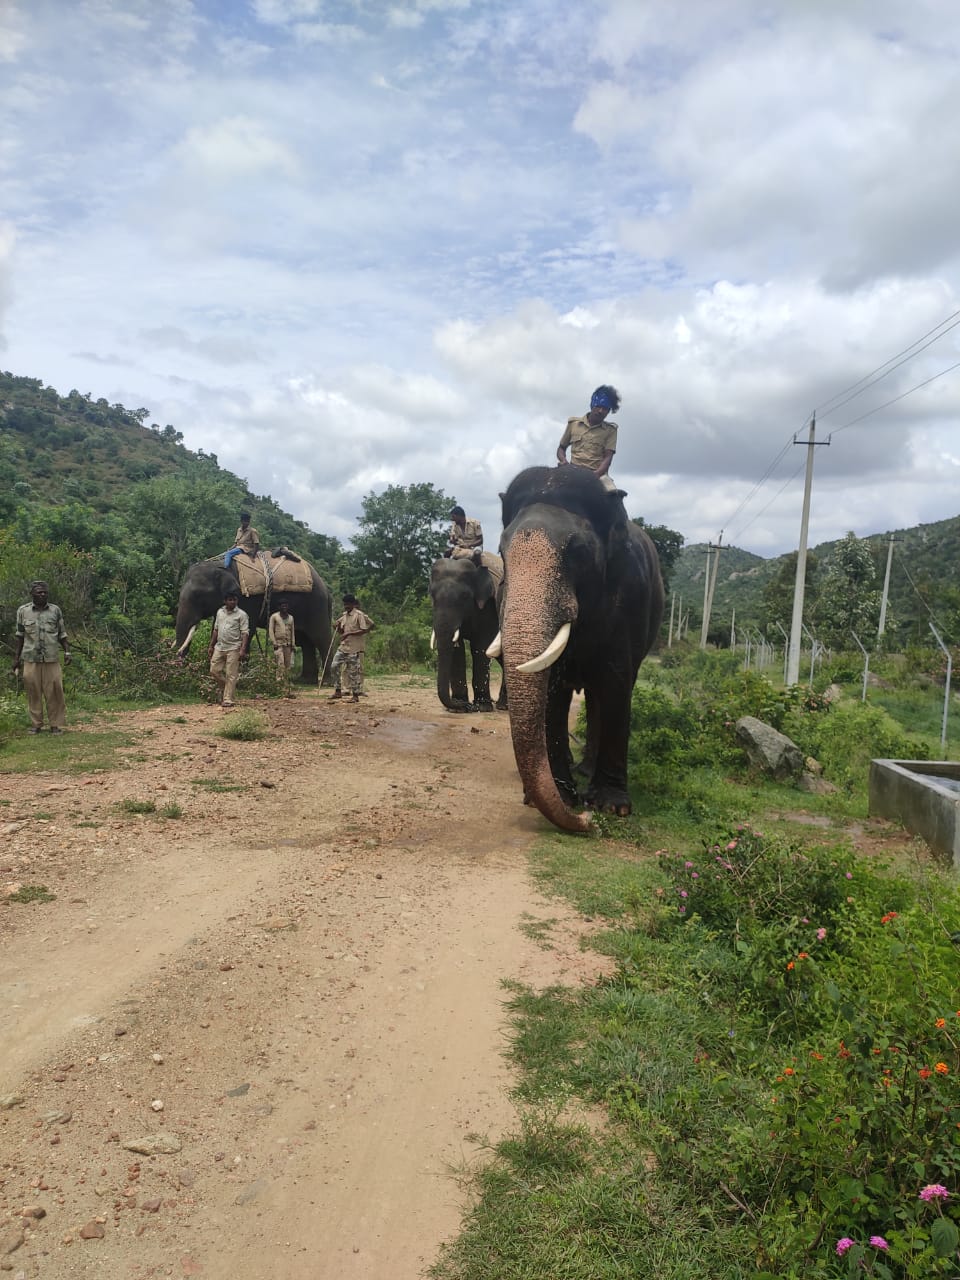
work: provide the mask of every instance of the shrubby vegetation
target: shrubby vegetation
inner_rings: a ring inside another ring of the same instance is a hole
[[[547,891],[563,895],[606,926],[591,942],[616,962],[612,977],[587,986],[538,992],[513,984],[511,1053],[520,1071],[521,1123],[476,1178],[478,1198],[461,1237],[445,1250],[433,1273],[437,1280],[489,1280],[536,1275],[603,1280],[650,1274],[665,1280],[837,1280],[859,1276],[908,1280],[960,1274],[960,1011],[956,997],[960,904],[955,875],[925,859],[892,865],[859,854],[840,831],[848,816],[864,812],[868,761],[875,753],[924,757],[931,745],[871,700],[878,693],[901,698],[907,690],[873,690],[862,704],[856,663],[840,701],[827,702],[821,686],[783,691],[755,672],[744,672],[732,654],[679,649],[647,668],[635,693],[630,763],[636,814],[623,824],[600,824],[617,846],[556,834],[544,840],[533,866]],[[796,738],[842,789],[822,799],[752,776],[732,731],[741,714],[758,715]],[[837,824],[829,835],[791,821],[791,807]],[[592,1108],[590,1126],[576,1120],[584,1106]]]

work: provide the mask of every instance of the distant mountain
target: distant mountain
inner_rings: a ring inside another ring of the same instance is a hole
[[[891,616],[895,619],[902,636],[929,643],[928,619],[939,612],[957,611],[960,593],[960,515],[938,522],[868,536],[875,557],[878,590],[882,586],[891,532],[895,539],[889,596]],[[763,589],[785,568],[789,555],[767,559],[733,546],[722,549],[710,625],[728,625],[735,609],[737,625],[765,626],[767,621],[763,604]],[[684,547],[671,571],[671,594],[682,598],[684,611],[690,609],[691,627],[701,625],[707,552],[707,544],[695,543]],[[817,576],[820,580],[828,569],[838,543],[835,539],[809,549],[818,562]]]

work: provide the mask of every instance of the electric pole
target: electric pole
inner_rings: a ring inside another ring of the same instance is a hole
[[[894,542],[902,541],[891,534],[889,538],[888,550],[882,595],[877,635],[879,640],[884,635],[891,571]]]
[[[802,623],[807,553],[807,543],[814,454],[816,417],[814,412],[809,427],[804,492],[789,646],[788,652],[786,684],[790,686],[799,683],[799,669],[802,638]]]
[[[706,574],[703,619],[701,631],[700,648],[705,650],[715,587],[718,574],[719,562],[722,540],[722,531],[717,545],[708,544],[707,553]],[[711,552],[715,553],[711,571]]]

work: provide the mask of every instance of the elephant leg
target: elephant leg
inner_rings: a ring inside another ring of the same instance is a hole
[[[616,679],[590,691],[587,701],[588,727],[588,754],[592,751],[593,765],[591,778],[586,791],[586,802],[597,810],[623,816],[630,814],[632,806],[627,786],[627,769],[632,681]]]
[[[546,733],[548,756],[554,780],[567,805],[575,805],[581,801],[573,778],[568,728],[572,689],[563,683],[552,672],[548,692],[546,714]]]
[[[508,700],[506,676],[503,664],[502,659],[498,658],[498,662],[501,668],[501,681],[500,690],[496,705],[497,711],[506,711],[508,708]]]
[[[490,661],[481,645],[474,646],[471,641],[472,669],[472,681],[474,700],[474,707],[476,711],[492,712],[494,708],[490,695],[489,680],[489,671]]]
[[[451,664],[451,696],[454,702],[463,705],[465,709],[469,709],[470,702],[466,676],[466,661],[465,642],[453,646]]]
[[[299,679],[301,683],[312,685],[317,684],[319,674],[317,649],[313,642],[305,637],[298,635],[302,656],[302,669]]]

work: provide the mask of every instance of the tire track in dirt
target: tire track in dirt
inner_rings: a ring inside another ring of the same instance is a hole
[[[458,1226],[463,1201],[449,1169],[477,1158],[476,1134],[494,1138],[513,1121],[503,1049],[502,978],[543,984],[588,979],[603,969],[603,958],[579,950],[582,922],[533,891],[524,856],[543,821],[521,805],[505,715],[450,716],[429,689],[395,681],[371,684],[371,697],[357,709],[310,696],[263,707],[273,730],[265,743],[233,743],[211,738],[220,714],[211,708],[159,709],[125,718],[141,736],[126,769],[88,779],[0,775],[4,813],[23,822],[1,860],[15,878],[56,888],[57,902],[0,910],[0,1089],[21,1094],[24,1104],[0,1112],[0,1209],[17,1232],[20,1207],[34,1202],[47,1209],[9,1259],[28,1277],[290,1277],[414,1280]],[[185,811],[180,823],[117,816],[117,800],[129,794],[178,802]],[[181,1151],[146,1157],[122,1149],[125,1140],[165,1131],[178,1135]],[[557,921],[548,951],[518,931],[524,915]],[[251,784],[242,792],[211,791],[200,780]],[[77,1232],[100,1217],[104,1237],[82,1240]]]

